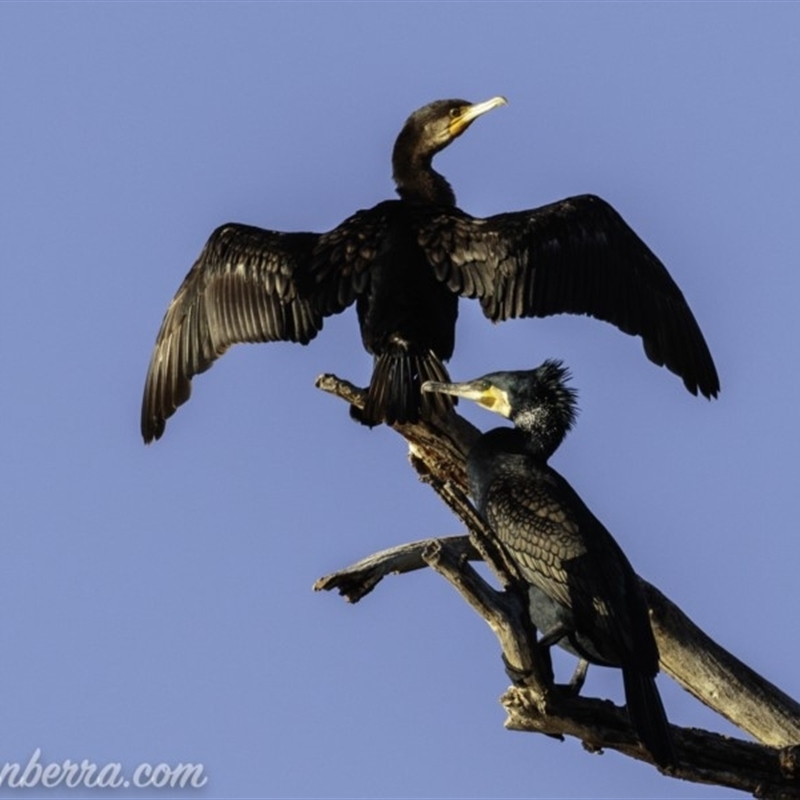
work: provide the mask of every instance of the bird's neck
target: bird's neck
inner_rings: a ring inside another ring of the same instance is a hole
[[[451,206],[455,206],[456,200],[454,192],[446,179],[432,168],[432,155],[421,154],[417,153],[411,154],[401,148],[396,147],[393,157],[393,175],[396,185],[396,191],[402,199],[410,202]]]
[[[513,419],[515,429],[524,435],[526,449],[528,453],[545,462],[553,455],[563,440],[566,432],[563,426],[553,413],[545,408],[540,407],[535,409],[522,411],[515,415]]]

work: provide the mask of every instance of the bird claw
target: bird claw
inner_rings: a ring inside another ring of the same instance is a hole
[[[523,670],[511,664],[506,657],[505,654],[501,654],[506,674],[515,686],[522,687],[527,685],[532,674],[531,670]]]
[[[580,658],[578,663],[568,683],[564,684],[556,684],[557,688],[568,697],[577,697],[583,687],[588,669],[589,663],[586,659]]]

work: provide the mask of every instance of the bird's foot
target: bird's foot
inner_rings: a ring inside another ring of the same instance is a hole
[[[547,631],[543,631],[538,643],[543,648],[549,648],[557,643],[563,638],[569,635],[570,629],[566,626],[559,624]]]
[[[567,684],[557,684],[558,689],[566,695],[570,697],[577,697],[583,687],[588,669],[589,663],[586,659],[580,658],[572,676]]]
[[[523,670],[511,664],[507,659],[505,654],[501,654],[506,674],[515,686],[524,687],[532,675],[531,670]]]

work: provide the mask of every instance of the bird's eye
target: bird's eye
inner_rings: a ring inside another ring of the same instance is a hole
[[[461,108],[459,107],[455,107],[450,109],[449,115],[451,119],[455,119],[461,116]]]

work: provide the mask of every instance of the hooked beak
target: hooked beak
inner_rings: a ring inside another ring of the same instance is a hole
[[[480,116],[500,106],[507,104],[507,100],[501,96],[496,96],[486,101],[468,106],[464,107],[461,114],[450,122],[449,131],[452,137],[458,136],[476,119]]]
[[[472,400],[479,405],[503,416],[509,418],[511,413],[511,408],[507,393],[485,379],[478,379],[462,383],[450,383],[430,381],[423,383],[421,387],[422,391],[446,394],[461,397]]]

